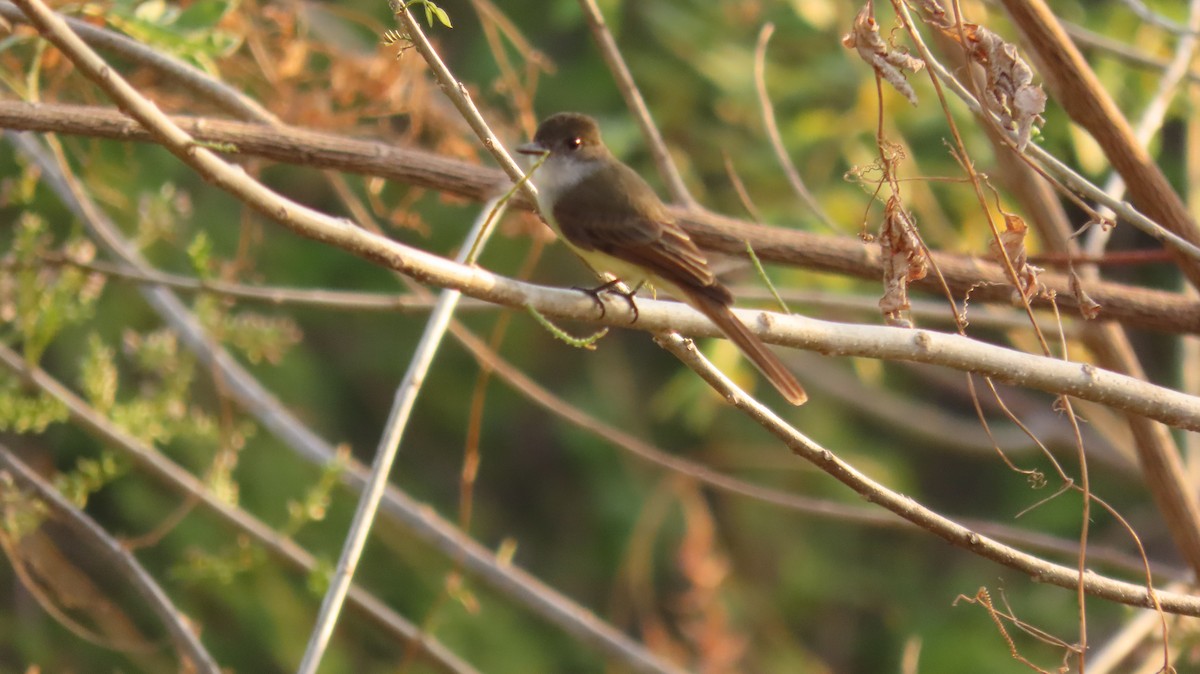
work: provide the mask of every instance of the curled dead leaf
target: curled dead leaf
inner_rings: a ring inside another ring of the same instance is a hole
[[[910,215],[904,209],[899,197],[894,195],[888,200],[885,210],[885,216],[878,239],[882,257],[884,294],[879,301],[880,310],[889,324],[911,326],[904,314],[910,307],[907,289],[910,283],[924,278],[928,270],[928,257]]]
[[[1073,268],[1069,270],[1069,287],[1075,298],[1081,315],[1088,320],[1093,320],[1098,317],[1102,309],[1101,305],[1096,302],[1083,290],[1082,282]]]
[[[1029,300],[1041,290],[1039,275],[1043,269],[1029,263],[1025,242],[1028,228],[1021,217],[1014,214],[1004,213],[1006,228],[1000,234],[998,243],[995,239],[989,243],[989,248],[994,258],[1003,265],[1007,259],[1016,273],[1018,287],[1017,289],[1025,300]]]
[[[874,68],[878,76],[889,83],[913,105],[917,105],[917,95],[905,77],[905,71],[916,73],[926,66],[923,60],[912,56],[903,50],[894,48],[879,35],[879,24],[874,20],[872,3],[867,3],[856,16],[850,32],[843,36],[842,43],[845,47],[855,49],[863,60]]]

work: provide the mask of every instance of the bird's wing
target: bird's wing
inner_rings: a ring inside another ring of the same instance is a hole
[[[585,250],[596,250],[637,266],[675,284],[699,288],[720,287],[709,267],[706,257],[670,214],[650,186],[628,167],[618,164],[613,169],[628,174],[620,180],[589,180],[588,189],[574,191],[569,200],[559,199],[553,214],[560,230],[570,243]]]

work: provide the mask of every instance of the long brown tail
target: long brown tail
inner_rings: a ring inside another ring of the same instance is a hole
[[[808,397],[804,389],[794,376],[771,350],[735,316],[727,304],[709,294],[705,294],[705,289],[680,287],[687,297],[688,303],[702,312],[727,336],[736,344],[739,348],[755,365],[784,398],[794,405],[800,405],[806,402]]]

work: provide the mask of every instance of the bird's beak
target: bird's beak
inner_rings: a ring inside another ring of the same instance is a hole
[[[530,142],[521,145],[515,148],[517,153],[528,155],[540,156],[547,153],[548,151],[545,147],[538,143],[534,142]]]

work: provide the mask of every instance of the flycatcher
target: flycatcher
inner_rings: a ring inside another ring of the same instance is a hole
[[[596,272],[607,272],[634,288],[648,281],[702,312],[756,365],[775,388],[792,404],[801,405],[808,399],[803,388],[787,368],[731,311],[732,294],[713,274],[703,253],[674,219],[651,187],[633,170],[617,159],[603,144],[597,121],[581,113],[558,113],[541,122],[532,142],[516,148],[519,153],[547,157],[534,177],[541,213],[558,236]],[[627,297],[636,314],[633,300]],[[608,283],[599,289],[612,288]]]

